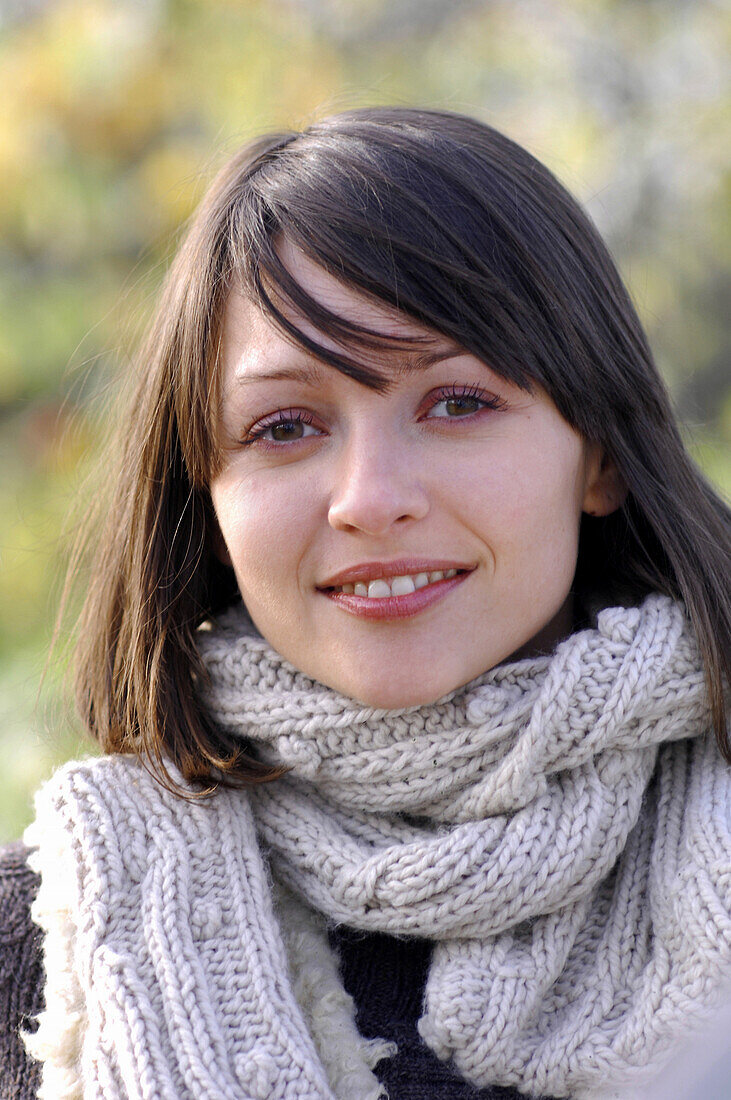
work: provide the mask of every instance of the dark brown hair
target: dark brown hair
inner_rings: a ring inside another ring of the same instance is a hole
[[[217,358],[223,307],[233,284],[260,302],[279,326],[324,360],[370,387],[386,389],[389,379],[356,359],[353,350],[389,342],[326,311],[300,288],[280,262],[274,244],[284,235],[343,282],[458,342],[513,383],[544,387],[569,425],[606,448],[629,490],[624,506],[605,518],[582,517],[576,589],[613,593],[634,601],[653,589],[682,599],[699,639],[717,736],[728,759],[723,684],[731,678],[730,512],[686,455],[666,393],[633,306],[602,240],[584,212],[547,169],[520,147],[482,122],[445,112],[381,108],[350,111],[325,119],[302,132],[265,136],[242,149],[216,177],[177,254],[141,356],[137,392],[125,420],[125,438],[106,527],[100,539],[80,623],[76,695],[84,721],[106,751],[134,752],[164,780],[169,759],[191,780],[239,782],[267,779],[276,774],[246,754],[246,748],[214,727],[196,699],[196,682],[204,673],[195,644],[195,630],[205,618],[237,597],[235,579],[214,553],[215,526],[207,487],[218,463],[215,428],[219,397]],[[339,355],[299,332],[277,303],[287,300],[344,348]]]

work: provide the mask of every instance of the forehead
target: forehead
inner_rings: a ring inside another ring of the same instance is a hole
[[[427,366],[440,359],[464,353],[464,349],[446,336],[415,321],[397,310],[370,298],[337,279],[285,238],[277,248],[281,260],[300,288],[326,310],[347,323],[367,329],[386,341],[386,354],[398,353],[398,359],[405,369]],[[291,361],[294,353],[298,358],[310,354],[279,328],[263,307],[240,289],[234,287],[225,306],[222,333],[223,370],[227,376],[244,374],[265,360],[270,365],[278,360]],[[277,306],[299,331],[318,345],[336,354],[353,356],[353,347],[321,328],[275,291],[272,296]],[[357,360],[376,371],[383,367],[384,348],[358,347]],[[315,369],[318,361],[312,354],[310,368]],[[390,338],[395,344],[387,345]]]
[[[372,329],[385,336],[412,336],[417,339],[423,339],[430,334],[429,330],[380,302],[374,301],[336,278],[285,237],[277,245],[277,252],[282,262],[298,284],[321,305],[344,320]],[[306,318],[298,317],[297,322],[308,335],[318,338],[322,336]]]

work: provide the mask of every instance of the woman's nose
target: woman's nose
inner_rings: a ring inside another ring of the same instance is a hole
[[[351,448],[344,456],[336,475],[336,482],[328,514],[329,523],[334,529],[344,531],[359,531],[372,536],[382,536],[388,533],[393,525],[424,519],[429,509],[429,500],[418,471],[414,466],[414,455],[407,457],[397,448],[390,448],[381,440],[373,440]]]

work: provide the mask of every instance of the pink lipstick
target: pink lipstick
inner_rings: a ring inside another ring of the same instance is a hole
[[[413,616],[432,606],[465,581],[475,567],[461,563],[420,559],[410,559],[387,563],[363,563],[340,572],[331,577],[327,586],[318,586],[319,591],[343,610],[358,617],[375,620],[392,620]],[[365,589],[370,583],[387,582],[396,578],[417,578],[419,587],[401,594],[389,594],[389,583],[382,584],[386,592],[368,595],[363,592],[343,591],[341,587]],[[450,572],[454,575],[432,578],[431,574]]]

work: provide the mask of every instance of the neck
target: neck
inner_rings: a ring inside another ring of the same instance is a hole
[[[576,628],[574,600],[573,592],[570,592],[563,604],[554,617],[535,635],[531,639],[508,656],[501,664],[505,664],[526,658],[550,654],[558,643],[571,634]]]

